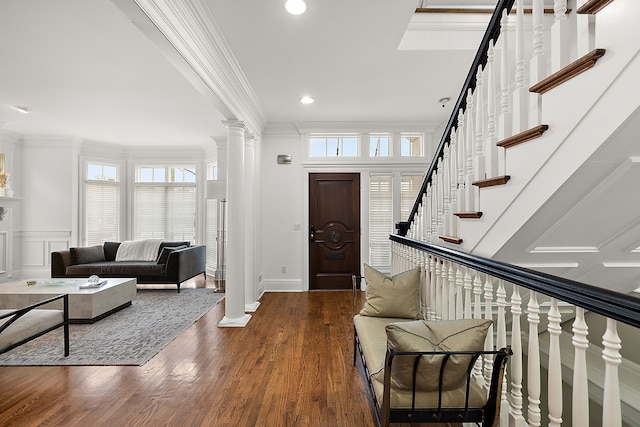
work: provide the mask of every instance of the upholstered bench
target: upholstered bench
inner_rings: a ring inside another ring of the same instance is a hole
[[[419,300],[420,268],[415,269],[390,278],[365,264],[365,278],[367,283],[365,303],[359,313],[354,315],[354,365],[359,354],[365,371],[380,425],[387,426],[391,423],[420,423],[481,422],[484,426],[495,425],[498,418],[500,393],[505,364],[511,352],[508,348],[495,351],[484,351],[484,343],[491,320],[469,319],[441,321],[428,321],[421,319]],[[494,357],[493,368],[489,393],[472,377],[473,369],[478,359],[487,356]],[[354,293],[358,277],[353,277]]]
[[[68,309],[68,295],[60,295],[25,307],[17,309],[6,309],[0,310],[0,354],[4,353],[40,336],[60,327],[64,327],[64,355],[69,356],[69,332]],[[47,309],[39,308],[43,306],[59,299],[63,299],[63,309]]]

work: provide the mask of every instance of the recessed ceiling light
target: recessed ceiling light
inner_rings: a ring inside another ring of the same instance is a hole
[[[309,96],[304,96],[300,98],[300,102],[304,104],[311,104],[315,102],[315,99]]]
[[[295,15],[299,15],[305,12],[307,7],[305,2],[303,1],[305,0],[287,0],[285,4],[285,9],[291,14]]]
[[[15,105],[13,108],[18,111],[25,114],[29,113],[29,109],[27,107]]]

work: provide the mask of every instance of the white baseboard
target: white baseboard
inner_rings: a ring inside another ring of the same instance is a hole
[[[303,292],[307,289],[302,289],[303,285],[302,280],[298,279],[283,279],[279,280],[263,280],[261,283],[262,293],[267,292]]]

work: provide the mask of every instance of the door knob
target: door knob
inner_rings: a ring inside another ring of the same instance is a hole
[[[312,224],[310,227],[310,239],[312,242],[315,238],[316,229],[315,228]]]

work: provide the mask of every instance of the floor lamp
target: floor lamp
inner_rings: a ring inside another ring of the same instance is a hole
[[[225,280],[226,276],[225,272],[226,262],[225,258],[226,236],[226,180],[208,180],[206,188],[207,195],[206,199],[213,199],[217,200],[217,218],[216,253],[217,257],[216,262],[216,269],[214,279],[217,292],[225,292]]]

